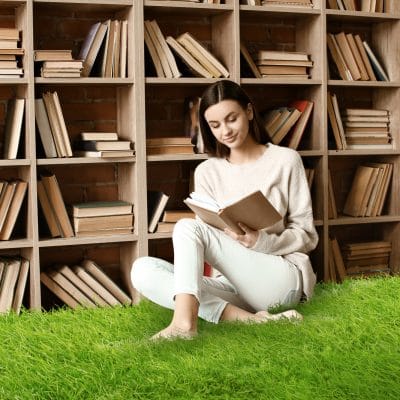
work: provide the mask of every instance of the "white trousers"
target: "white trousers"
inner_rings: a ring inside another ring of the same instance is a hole
[[[158,258],[150,257],[140,257],[133,264],[131,272],[132,284],[143,296],[160,305],[174,310],[174,298],[176,294],[186,293],[194,295],[199,300],[199,317],[217,324],[228,302],[249,311],[260,311],[279,305],[287,306],[297,304],[302,296],[302,276],[297,267],[280,256],[276,256],[262,253],[249,249],[232,239],[222,231],[212,227],[196,219],[182,219],[175,226],[173,234],[174,264]],[[204,261],[208,262],[211,266],[219,271],[223,276],[212,278],[203,276]]]

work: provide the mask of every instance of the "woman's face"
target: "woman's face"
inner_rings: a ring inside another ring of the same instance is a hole
[[[253,140],[249,134],[249,121],[253,119],[253,110],[250,104],[248,105],[247,109],[243,109],[237,101],[233,100],[224,100],[207,108],[204,114],[206,120],[211,130],[217,141],[225,145],[231,149],[235,149],[239,148],[248,140]]]

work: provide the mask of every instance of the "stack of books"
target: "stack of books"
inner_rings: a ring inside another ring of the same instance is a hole
[[[18,257],[2,257],[0,260],[0,315],[12,311],[17,314],[20,313],[28,276],[29,268],[29,262],[27,259]]]
[[[384,0],[328,0],[328,5],[330,9],[344,10],[351,11],[375,12],[385,12],[385,5],[386,5]]]
[[[147,155],[155,155],[178,154],[194,154],[194,146],[191,141],[191,137],[164,137],[162,138],[150,138],[146,139],[146,147]]]
[[[116,132],[81,132],[78,140],[74,144],[74,155],[78,157],[99,157],[103,158],[124,157],[131,157],[135,155],[134,144],[130,141],[124,140],[120,140]]]
[[[261,0],[261,5],[274,5],[278,6],[297,7],[313,7],[313,3],[312,0]]]
[[[392,248],[391,242],[385,241],[371,241],[373,242],[350,243],[344,244],[342,247],[343,258],[347,274],[347,275],[351,277],[363,275],[367,276],[374,274],[386,274],[390,273],[389,261]]]
[[[82,77],[92,76],[125,78],[127,75],[127,53],[128,31],[128,20],[108,20],[106,21],[93,24],[82,44],[79,56],[83,63]]]
[[[370,163],[358,166],[354,175],[352,183],[343,208],[343,213],[355,217],[371,217],[381,215],[390,183],[393,170],[393,164],[389,163]]]
[[[37,186],[38,198],[51,235],[53,237],[61,237],[66,238],[75,236],[71,224],[57,179],[55,175],[48,171],[43,171],[40,175],[40,180],[37,181]]]
[[[172,52],[173,51],[183,63],[183,66],[190,75],[208,78],[212,78],[229,77],[229,72],[221,62],[210,52],[192,35],[188,32],[183,33],[176,38],[169,36],[165,38],[158,25],[156,20],[144,20],[144,26],[145,30],[144,35],[146,47],[155,68],[156,75],[159,77],[174,78],[178,78],[182,76]]]
[[[346,108],[343,113],[343,122],[346,140],[347,149],[393,149],[393,144],[391,143],[390,126],[390,114],[388,110],[372,109],[354,109]]]
[[[74,231],[76,236],[100,236],[105,235],[128,234],[132,233],[134,216],[133,213],[133,204],[125,201],[94,201],[92,202],[79,203],[71,205],[71,213],[73,220]]]
[[[44,92],[41,98],[35,100],[35,114],[36,122],[46,157],[50,158],[61,157],[72,157],[73,154],[69,136],[65,122],[59,98],[57,92]]]
[[[82,60],[77,60],[73,59],[71,50],[35,50],[34,55],[34,59],[38,66],[40,64],[40,76],[47,78],[80,78],[83,66]]]
[[[14,229],[27,189],[28,183],[21,180],[12,180],[8,181],[4,180],[0,180],[0,240],[9,240]]]
[[[327,33],[327,42],[330,55],[337,70],[337,74],[344,80],[381,81],[389,81],[389,78],[384,69],[367,42],[362,40],[360,36],[356,34],[346,33],[342,31],[336,34]]]
[[[157,227],[156,232],[169,233],[173,231],[175,225],[180,219],[187,218],[195,218],[195,213],[190,210],[181,210],[183,209],[175,210],[165,210],[162,215],[161,219],[158,223]]]
[[[72,268],[66,265],[41,272],[40,277],[41,282],[53,293],[68,306],[74,309],[80,307],[94,308],[95,307],[105,307],[131,304],[131,298],[118,287],[94,261],[88,260],[84,260],[81,265],[77,265]]]
[[[18,62],[17,57],[21,57],[24,53],[24,50],[18,47],[20,39],[20,30],[13,28],[0,28],[0,78],[10,78],[19,77],[23,76],[23,68],[18,67]]]
[[[309,70],[313,65],[313,61],[310,60],[309,54],[302,52],[289,52],[269,50],[259,50],[257,54],[256,65],[262,77],[274,78],[297,79],[310,78]]]

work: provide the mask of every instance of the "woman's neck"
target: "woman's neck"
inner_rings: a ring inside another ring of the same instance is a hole
[[[266,149],[265,145],[253,142],[250,142],[245,146],[235,149],[231,149],[229,156],[227,158],[228,161],[233,164],[243,164],[255,161],[263,155]]]

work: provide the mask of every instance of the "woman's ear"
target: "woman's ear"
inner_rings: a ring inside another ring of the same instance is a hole
[[[247,110],[246,111],[248,118],[248,120],[253,120],[254,116],[253,107],[251,103],[250,102],[247,106]]]

